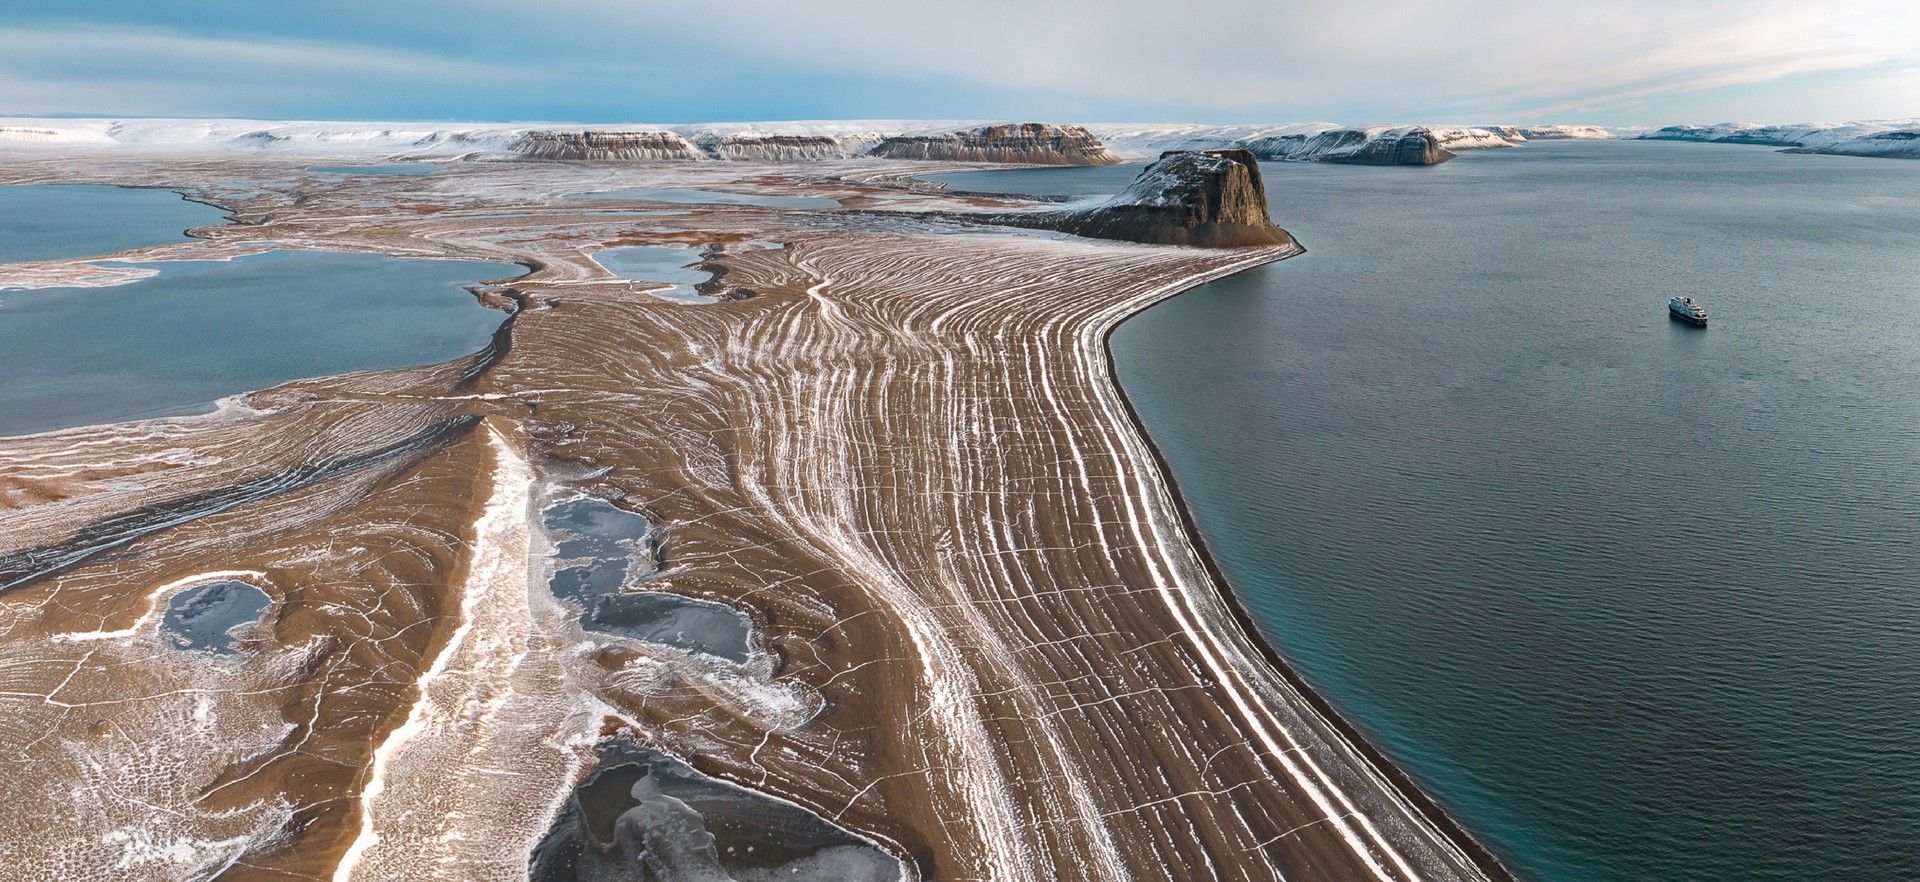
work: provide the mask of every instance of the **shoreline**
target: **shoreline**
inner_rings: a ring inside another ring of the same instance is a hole
[[[1106,364],[1106,381],[1115,390],[1130,423],[1151,454],[1154,468],[1169,490],[1180,525],[1215,589],[1244,635],[1273,670],[1304,697],[1317,714],[1367,760],[1395,791],[1494,882],[1520,882],[1519,878],[1490,850],[1300,674],[1264,633],[1221,567],[1192,513],[1191,506],[1163,450],[1145,424],[1120,378],[1111,339],[1120,327],[1160,305],[1236,275],[1306,254],[1306,248],[1296,240],[1297,252],[1186,287],[1138,307],[1107,328],[1100,341]]]
[[[554,195],[635,183],[715,187],[730,181],[780,192],[894,192],[775,166],[684,167],[488,167],[428,196],[396,178],[345,190],[284,188],[283,200],[237,213],[263,223],[246,237],[299,247],[513,263],[529,271],[476,298],[505,312],[492,344],[447,363],[310,380],[256,393],[267,423],[166,422],[158,436],[123,428],[89,433],[136,463],[199,453],[196,463],[116,478],[97,450],[12,439],[0,455],[53,463],[22,499],[79,497],[87,508],[42,505],[12,526],[16,543],[152,511],[184,496],[232,499],[267,475],[323,473],[340,481],[288,484],[238,503],[279,505],[270,533],[235,540],[226,523],[253,514],[196,508],[163,535],[137,535],[144,557],[89,557],[37,588],[73,610],[47,633],[87,631],[128,611],[115,586],[245,565],[268,573],[300,613],[256,647],[264,663],[311,634],[392,644],[398,665],[374,654],[287,687],[328,696],[350,681],[385,687],[313,713],[348,761],[321,772],[292,757],[255,771],[235,800],[278,793],[313,807],[314,822],[290,841],[252,854],[259,866],[339,875],[341,852],[365,830],[364,799],[442,800],[478,842],[519,822],[483,811],[503,764],[431,762],[444,773],[361,794],[389,728],[434,698],[417,689],[455,619],[425,615],[461,606],[475,545],[458,539],[486,506],[487,446],[478,438],[338,471],[446,421],[510,421],[530,462],[567,471],[604,498],[638,500],[648,519],[671,525],[672,592],[747,608],[784,659],[778,670],[711,669],[647,644],[612,646],[513,701],[569,696],[602,732],[629,729],[708,776],[797,803],[907,859],[920,878],[1206,879],[1509,880],[1281,661],[1232,595],[1114,369],[1110,333],[1146,308],[1214,280],[1301,253],[1297,244],[1234,253],[1016,235],[926,235],[912,219],[951,200],[925,196],[897,221],[702,205],[654,211],[636,228],[629,212],[581,212]],[[769,243],[715,255],[728,280],[762,295],[689,307],[653,304],[591,259],[608,244]],[[138,179],[219,193],[300,169],[155,166]],[[516,862],[490,846],[446,841],[404,861]],[[536,742],[549,724],[478,733],[503,759]],[[405,566],[390,573],[312,548],[391,548]],[[241,245],[215,227],[187,251],[224,254]],[[375,818],[394,843],[440,828],[433,818],[401,830]],[[213,755],[179,780],[218,780],[223,760]],[[57,687],[113,697],[116,681]],[[802,723],[782,709],[817,703],[826,710]]]

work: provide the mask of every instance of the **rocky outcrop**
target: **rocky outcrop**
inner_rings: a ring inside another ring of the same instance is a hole
[[[1165,150],[1246,149],[1262,160],[1315,161],[1373,165],[1434,165],[1454,157],[1436,130],[1423,126],[1350,127],[1324,123],[1277,125],[1223,126],[1174,125],[1168,126],[1100,126],[1100,134],[1108,144],[1131,153],[1152,153]],[[1472,146],[1505,146],[1497,137],[1483,129],[1446,129],[1447,135],[1459,142],[1478,141]]]
[[[1234,149],[1202,151],[1169,151],[1145,169],[1126,190],[1101,203],[1085,207],[1044,212],[996,215],[991,222],[1025,227],[1056,230],[1082,236],[1156,244],[1213,247],[1284,245],[1293,241],[1289,234],[1272,224],[1257,160],[1248,150]]]
[[[1370,165],[1434,165],[1454,158],[1454,154],[1443,147],[1433,132],[1421,126],[1375,133],[1350,129],[1334,130],[1310,139],[1304,150],[1321,161],[1347,164]]]
[[[1087,166],[1116,164],[1123,161],[1085,128],[1074,125],[1053,125],[1041,123],[1021,123],[993,125],[942,133],[897,135],[885,138],[868,153],[873,157],[896,159]]]
[[[692,142],[706,155],[718,160],[784,162],[847,158],[872,143],[826,135],[794,134],[735,133],[728,134],[703,133],[693,136]]]
[[[588,131],[576,132],[532,131],[523,136],[514,146],[513,152],[523,158],[561,160],[696,160],[705,158],[701,151],[680,134],[663,131]]]

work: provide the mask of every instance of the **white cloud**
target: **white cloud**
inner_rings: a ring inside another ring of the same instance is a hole
[[[1037,0],[956,0],[944,3],[904,3],[879,0],[737,0],[693,5],[676,0],[563,0],[546,8],[578,27],[590,22],[646,41],[711,39],[746,55],[810,69],[889,75],[935,76],[1002,89],[1042,88],[1117,103],[1194,108],[1199,114],[1292,110],[1296,116],[1342,115],[1343,108],[1407,108],[1407,113],[1489,112],[1642,105],[1651,97],[1920,59],[1920,5],[1910,0],[1589,0],[1372,0],[1366,3],[1120,0],[1098,3]],[[1920,106],[1920,93],[1891,96]]]
[[[237,38],[200,36],[167,29],[100,27],[25,28],[0,26],[0,110],[24,114],[84,111],[123,111],[157,115],[206,113],[259,104],[264,98],[291,102],[344,99],[371,83],[386,81],[411,85],[474,82],[506,75],[500,64],[353,44],[281,38]]]
[[[1738,106],[1763,119],[1781,120],[1806,103],[1804,83],[1842,73],[1853,79],[1827,91],[1831,117],[1920,115],[1920,82],[1900,72],[1920,68],[1920,3],[1906,0],[1376,0],[1358,4],[1313,0],[974,0],[725,0],[545,0],[532,12],[522,0],[413,0],[400,23],[369,2],[342,7],[334,41],[206,36],[191,29],[0,26],[0,109],[22,112],[105,109],[153,113],[201,113],[228,107],[351,106],[403,97],[407,107],[433,107],[437,90],[464,89],[468,108],[513,95],[519,108],[602,108],[600,116],[647,111],[647,96],[685,93],[675,107],[777,106],[786,100],[806,114],[810,95],[782,95],[796,74],[837,78],[850,96],[838,104],[858,112],[864,83],[887,85],[896,115],[922,83],[931,93],[919,116],[947,117],[1042,112],[1058,117],[1159,114],[1195,119],[1514,120],[1672,121],[1672,114]],[[362,34],[409,41],[407,51],[353,41]],[[510,45],[481,59],[446,47]],[[1766,83],[1781,101],[1768,106]]]

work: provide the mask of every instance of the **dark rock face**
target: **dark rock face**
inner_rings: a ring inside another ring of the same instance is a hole
[[[1111,165],[1123,161],[1085,128],[1074,125],[1052,125],[1040,123],[995,125],[934,135],[900,135],[885,138],[868,154],[878,158],[1057,165]]]
[[[1421,128],[1369,138],[1366,132],[1348,129],[1327,132],[1311,138],[1307,152],[1319,155],[1323,162],[1369,165],[1433,165],[1452,159],[1455,155],[1444,148],[1430,131]]]
[[[1292,244],[1290,235],[1272,224],[1267,211],[1264,189],[1255,155],[1244,149],[1197,151],[1168,151],[1144,170],[1126,190],[1103,203],[1086,208],[995,217],[994,222],[1056,230],[1084,236],[1156,244],[1207,247],[1262,246]]]
[[[528,133],[514,147],[516,153],[527,158],[565,160],[697,160],[706,158],[695,146],[676,133],[661,131],[609,132],[565,132],[537,131]]]

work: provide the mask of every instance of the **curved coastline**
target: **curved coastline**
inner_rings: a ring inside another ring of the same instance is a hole
[[[1151,455],[1155,469],[1167,487],[1183,531],[1209,577],[1210,582],[1248,641],[1274,671],[1309,701],[1309,705],[1395,788],[1399,795],[1477,865],[1493,882],[1520,882],[1519,878],[1490,850],[1299,673],[1259,628],[1245,603],[1219,565],[1191,511],[1191,507],[1167,457],[1146,426],[1119,377],[1112,349],[1112,335],[1122,326],[1157,306],[1244,271],[1306,254],[1306,248],[1295,240],[1296,252],[1216,277],[1204,279],[1139,306],[1103,331],[1100,347],[1106,361],[1106,381],[1115,392],[1133,429]]]

